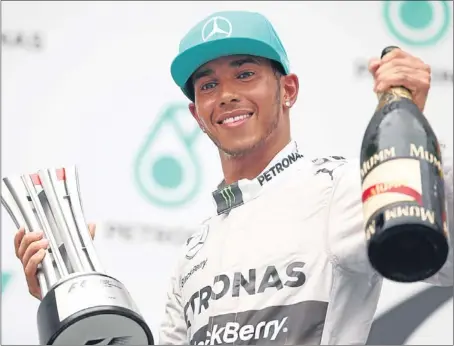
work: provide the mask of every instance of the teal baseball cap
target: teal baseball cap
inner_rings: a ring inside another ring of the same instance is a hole
[[[237,55],[251,55],[265,58],[275,61],[281,65],[284,73],[289,74],[289,63],[287,54],[281,41],[270,21],[264,16],[258,13],[245,11],[224,11],[212,14],[201,21],[192,28],[180,42],[178,54],[171,64],[171,74],[173,79],[187,97],[192,100],[193,96],[188,85],[189,80],[193,73],[201,66],[210,61],[224,56]]]

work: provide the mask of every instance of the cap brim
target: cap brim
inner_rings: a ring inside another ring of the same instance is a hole
[[[187,50],[175,58],[171,66],[171,73],[172,77],[176,83],[186,93],[184,89],[189,78],[199,67],[208,62],[223,56],[236,55],[253,55],[266,58],[280,62],[281,58],[271,46],[262,41],[249,38],[233,37],[210,41],[202,43]]]

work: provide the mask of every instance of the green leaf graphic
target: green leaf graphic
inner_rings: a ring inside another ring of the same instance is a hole
[[[5,272],[7,273],[3,273],[2,271],[2,293],[4,292],[12,276],[11,273]]]

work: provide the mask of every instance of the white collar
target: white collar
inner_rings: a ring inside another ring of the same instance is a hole
[[[214,205],[218,215],[228,213],[234,208],[240,206],[257,197],[265,184],[270,184],[279,176],[289,170],[290,167],[298,160],[304,158],[298,151],[297,143],[295,141],[291,141],[276,155],[262,172],[255,179],[242,179],[227,186],[223,181],[212,194]]]

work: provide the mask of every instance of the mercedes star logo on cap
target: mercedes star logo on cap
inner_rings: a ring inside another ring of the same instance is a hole
[[[223,17],[217,16],[209,19],[204,25],[202,29],[202,41],[206,41],[213,38],[216,34],[218,38],[220,37],[230,37],[232,33],[232,25],[229,20]]]

